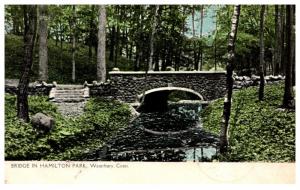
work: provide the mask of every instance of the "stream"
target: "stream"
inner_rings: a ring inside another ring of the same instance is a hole
[[[168,111],[164,112],[146,112],[142,113],[125,128],[120,130],[117,135],[110,140],[102,151],[98,152],[98,160],[115,161],[212,161],[218,153],[217,149],[219,142],[218,136],[206,131],[202,128],[201,121],[199,117],[202,106],[200,102],[168,102]]]

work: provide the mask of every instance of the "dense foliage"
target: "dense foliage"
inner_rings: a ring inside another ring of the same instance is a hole
[[[48,40],[49,58],[49,81],[56,81],[59,83],[72,83],[71,76],[72,69],[71,58],[71,44],[63,42],[62,50],[61,48],[55,45],[55,40]],[[23,40],[21,36],[11,35],[5,35],[5,78],[20,78],[20,71],[23,58]],[[85,45],[81,47],[78,47],[77,54],[76,63],[77,83],[83,83],[86,79],[86,81],[91,82],[96,79],[96,58],[94,55],[92,63],[87,63],[88,57],[88,50]],[[34,59],[33,66],[31,69],[31,76],[30,80],[35,82],[38,78],[38,59]],[[124,63],[120,69],[125,70],[134,69],[127,63],[126,58],[119,57],[119,63]],[[108,62],[108,68],[110,71],[113,66],[111,62]],[[37,58],[38,52],[38,47],[35,47],[35,54]]]
[[[239,74],[248,75],[255,73],[259,63],[259,34],[260,12],[260,5],[242,5],[241,11],[238,31],[235,52],[236,50],[236,70]],[[264,36],[265,50],[265,54],[264,58],[266,63],[264,67],[266,73],[268,70],[268,74],[272,73],[272,69],[274,62],[273,58],[274,52],[275,32],[275,27],[274,16],[275,6],[270,4],[267,8],[265,19]],[[222,6],[217,12],[218,29],[217,30],[216,42],[218,47],[218,53],[221,60],[226,61],[226,57],[227,47],[228,31],[230,31],[230,20],[233,10],[233,6]]]
[[[56,122],[55,128],[47,134],[43,134],[36,130],[29,124],[21,122],[16,118],[16,97],[11,95],[6,94],[5,99],[5,160],[84,160],[86,154],[101,147],[106,139],[114,135],[118,129],[124,127],[128,124],[130,117],[130,112],[127,106],[118,102],[99,99],[90,99],[85,108],[85,112],[82,116],[73,118],[65,118],[58,113],[55,106],[47,101],[46,97],[31,96],[29,99],[30,115],[32,115],[38,112],[42,112],[55,118]]]
[[[265,100],[260,102],[257,97],[258,91],[256,87],[247,88],[234,93],[231,117],[230,122],[229,138],[230,148],[229,152],[221,158],[221,160],[230,161],[255,161],[278,162],[295,161],[295,111],[281,109],[280,106],[282,103],[283,90],[284,86],[280,83],[275,85],[267,85],[265,89]],[[218,99],[206,108],[201,114],[204,128],[217,134],[221,134],[219,129],[223,108],[223,99]]]
[[[170,66],[177,70],[193,70],[201,62],[202,70],[223,70],[226,64],[227,42],[233,8],[231,5],[159,5],[156,23],[153,18],[155,6],[131,5],[108,5],[107,10],[107,37],[106,42],[108,71],[117,66],[122,70],[144,70],[150,59],[150,40],[154,43],[153,56],[153,63],[156,69],[165,70]],[[48,45],[49,53],[49,81],[70,81],[71,75],[71,49],[72,30],[76,31],[76,69],[77,83],[86,80],[95,80],[90,76],[95,76],[97,41],[97,5],[76,5],[76,25],[74,30],[71,25],[73,14],[71,5],[48,5],[49,25]],[[236,47],[237,65],[235,69],[239,73],[249,75],[256,72],[259,54],[259,5],[244,5],[242,8]],[[264,35],[265,41],[265,73],[272,73],[274,62],[273,58],[276,38],[275,33],[275,5],[267,5],[266,18]],[[21,36],[23,31],[22,6],[8,4],[5,8],[5,22],[6,36],[10,34]],[[17,55],[21,55],[22,40],[15,45],[13,44],[14,38],[6,38],[6,65],[20,65],[21,61],[12,59]],[[60,73],[64,71],[69,74],[65,76],[58,76],[54,73]],[[9,50],[11,44],[19,47],[13,51]],[[154,38],[150,39],[154,23]],[[202,20],[204,24],[202,29],[199,24]],[[203,17],[200,17],[200,10],[203,10]],[[34,71],[38,71],[36,63]],[[38,55],[33,60],[37,62]],[[203,30],[203,35],[198,34]],[[9,78],[13,76],[8,73]],[[84,69],[87,73],[82,73]]]

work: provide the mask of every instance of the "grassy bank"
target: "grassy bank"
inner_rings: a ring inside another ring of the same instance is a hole
[[[87,153],[91,151],[99,149],[107,139],[114,135],[120,128],[127,126],[130,118],[130,112],[127,106],[118,102],[99,99],[90,99],[85,108],[85,112],[82,116],[74,118],[65,118],[58,113],[56,107],[47,101],[47,97],[30,96],[29,100],[30,116],[38,112],[42,112],[55,118],[56,122],[55,128],[49,134],[42,134],[32,128],[31,124],[21,123],[16,117],[16,97],[11,95],[5,94],[5,160],[84,160]]]
[[[228,161],[253,161],[276,162],[291,162],[295,161],[295,111],[279,109],[282,101],[284,86],[283,84],[275,84],[265,86],[265,99],[261,102],[258,101],[258,91],[257,87],[247,88],[234,93],[231,114],[229,135],[230,133],[230,149],[227,155],[221,158],[221,160]],[[220,124],[223,108],[223,99],[219,99],[210,105],[201,113],[203,120],[203,126],[204,128],[217,134],[220,134]]]

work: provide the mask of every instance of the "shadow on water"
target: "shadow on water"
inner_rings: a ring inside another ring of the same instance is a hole
[[[176,102],[168,102],[168,107],[167,111],[161,112],[142,112],[135,120],[131,122],[129,126],[119,131],[117,135],[112,138],[103,149],[93,154],[90,160],[123,161],[211,161],[217,156],[218,152],[219,138],[215,135],[203,130],[201,124],[201,120],[199,117],[202,106],[201,102],[197,101],[180,101]]]

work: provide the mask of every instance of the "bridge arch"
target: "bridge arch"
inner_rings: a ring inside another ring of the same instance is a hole
[[[160,88],[156,88],[148,90],[143,93],[138,95],[137,100],[140,104],[140,105],[137,110],[141,110],[146,111],[144,110],[151,111],[163,111],[167,109],[168,105],[168,103],[169,95],[173,92],[179,91],[180,92],[184,92],[188,94],[190,99],[195,100],[204,101],[204,99],[202,95],[194,90],[188,88],[180,87],[158,87]]]
[[[203,96],[199,93],[194,90],[188,88],[180,87],[158,87],[160,88],[156,88],[148,90],[143,93],[138,95],[138,101],[141,102],[144,95],[144,97],[145,97],[153,93],[159,93],[165,91],[170,93],[176,91],[181,91],[189,93],[194,95],[194,96],[199,98],[199,100],[204,100]]]

